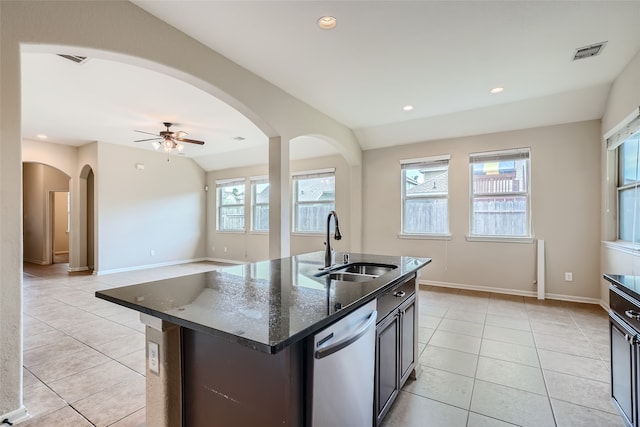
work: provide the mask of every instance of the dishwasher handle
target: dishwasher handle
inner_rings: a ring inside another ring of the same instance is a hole
[[[363,323],[359,326],[350,334],[344,338],[337,341],[336,342],[320,348],[315,351],[314,356],[317,359],[321,359],[334,353],[348,346],[356,341],[364,335],[371,327],[375,325],[377,317],[377,311],[373,311]]]

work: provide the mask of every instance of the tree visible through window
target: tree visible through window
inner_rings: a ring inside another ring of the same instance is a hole
[[[530,237],[529,178],[529,149],[519,149],[502,151],[470,154],[471,187],[471,236],[512,237]]]
[[[428,234],[441,235],[449,233],[448,210],[448,175],[449,155],[444,158],[429,158],[418,161],[408,160],[402,164],[402,234]]]
[[[242,180],[226,181],[216,182],[217,192],[218,209],[217,228],[220,231],[244,231],[245,205],[245,183],[243,178]]]
[[[294,218],[294,232],[323,232],[326,228],[326,219],[331,210],[335,210],[335,172],[328,172],[297,174],[293,176]]]

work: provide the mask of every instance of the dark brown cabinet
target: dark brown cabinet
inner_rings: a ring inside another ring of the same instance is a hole
[[[611,392],[612,400],[622,416],[627,426],[637,426],[636,413],[637,415],[637,388],[638,342],[635,331],[631,328],[615,313],[610,313],[610,320],[611,376]]]
[[[413,278],[378,299],[378,310],[381,317],[376,329],[376,366],[375,370],[374,421],[375,426],[380,425],[396,398],[401,388],[409,377],[415,365],[415,339],[417,320],[415,305],[416,301],[415,286],[415,279]]]
[[[639,410],[638,403],[638,394],[640,382],[640,301],[624,292],[621,288],[611,285],[609,294],[610,306],[611,310],[609,314],[610,326],[611,394],[612,400],[621,415],[623,420],[628,427],[640,427],[638,416]]]

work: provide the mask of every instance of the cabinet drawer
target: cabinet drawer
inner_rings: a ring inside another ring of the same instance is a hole
[[[404,283],[377,298],[378,324],[390,313],[397,309],[402,304],[415,294],[415,278],[412,279]]]
[[[637,331],[640,331],[640,302],[621,291],[616,286],[610,285],[610,308],[615,313],[629,325]]]

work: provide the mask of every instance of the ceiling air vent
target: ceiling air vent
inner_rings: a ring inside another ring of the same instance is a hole
[[[600,54],[607,42],[606,41],[595,44],[579,48],[575,51],[573,59],[574,61],[577,60],[595,56]]]
[[[84,63],[87,59],[87,57],[80,56],[74,55],[60,54],[56,54],[61,57],[69,60],[79,64],[82,63]]]

